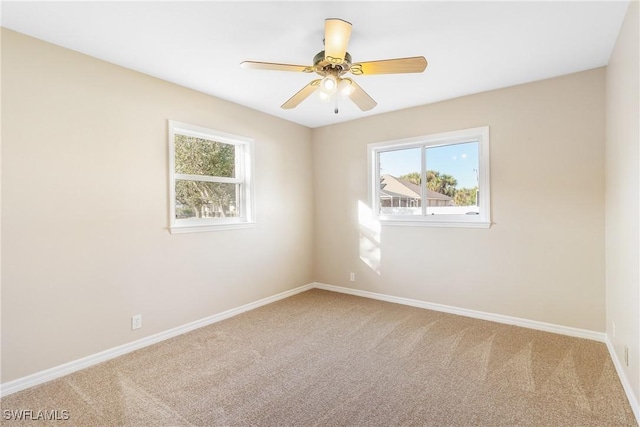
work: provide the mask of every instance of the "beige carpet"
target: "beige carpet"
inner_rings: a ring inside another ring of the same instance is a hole
[[[383,426],[408,425],[433,426],[630,426],[636,423],[604,344],[600,343],[319,290],[312,290],[184,335],[8,397],[1,401],[3,411],[16,409],[69,411],[70,421],[60,421],[57,425],[102,426],[114,425],[149,426]],[[47,423],[29,421],[20,425],[43,425]]]

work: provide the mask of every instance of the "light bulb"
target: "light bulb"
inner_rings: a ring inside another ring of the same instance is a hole
[[[319,99],[324,102],[328,102],[330,98],[330,95],[325,92],[321,90],[320,90],[318,91],[317,91]]]
[[[322,91],[329,95],[330,95],[336,92],[337,88],[337,81],[336,77],[332,75],[327,75],[321,82],[320,87]]]
[[[355,90],[355,86],[353,85],[351,80],[347,79],[341,79],[338,85],[338,89],[341,94],[346,97],[350,96],[354,91]]]

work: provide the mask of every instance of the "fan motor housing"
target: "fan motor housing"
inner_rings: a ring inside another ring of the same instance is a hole
[[[352,58],[350,54],[346,51],[344,61],[340,64],[334,64],[329,62],[325,60],[325,52],[324,50],[316,54],[313,61],[315,72],[320,75],[325,76],[331,68],[339,73],[336,74],[340,75],[349,71],[351,67],[352,62]]]

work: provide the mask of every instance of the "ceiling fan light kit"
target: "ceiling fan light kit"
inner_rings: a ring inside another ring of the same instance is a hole
[[[338,85],[338,89],[343,96],[348,97],[354,92],[355,88],[353,85],[353,81],[351,79],[345,78],[347,79],[340,79],[340,81]]]
[[[310,73],[314,72],[323,78],[312,81],[295,94],[280,107],[284,109],[293,109],[317,90],[322,100],[328,100],[337,93],[349,98],[361,111],[369,111],[378,104],[353,80],[342,76],[349,72],[354,75],[393,74],[406,73],[421,73],[426,69],[427,61],[423,56],[354,63],[352,63],[352,58],[347,49],[352,29],[352,25],[347,20],[335,19],[325,19],[325,27],[324,50],[315,55],[312,66],[246,61],[240,63],[243,68],[253,69]],[[337,99],[334,111],[338,114]]]
[[[337,81],[337,77],[334,75],[330,74],[323,78],[320,85],[320,89],[327,94],[330,95],[334,94],[337,90],[338,83]]]

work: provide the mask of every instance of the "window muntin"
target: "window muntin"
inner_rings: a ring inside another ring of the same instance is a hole
[[[483,127],[402,140],[369,144],[370,202],[382,223],[397,225],[424,225],[449,226],[490,227],[489,172],[489,136],[488,127]]]
[[[184,123],[169,120],[170,170],[170,232],[175,233],[246,227],[253,223],[252,192],[252,140]]]

